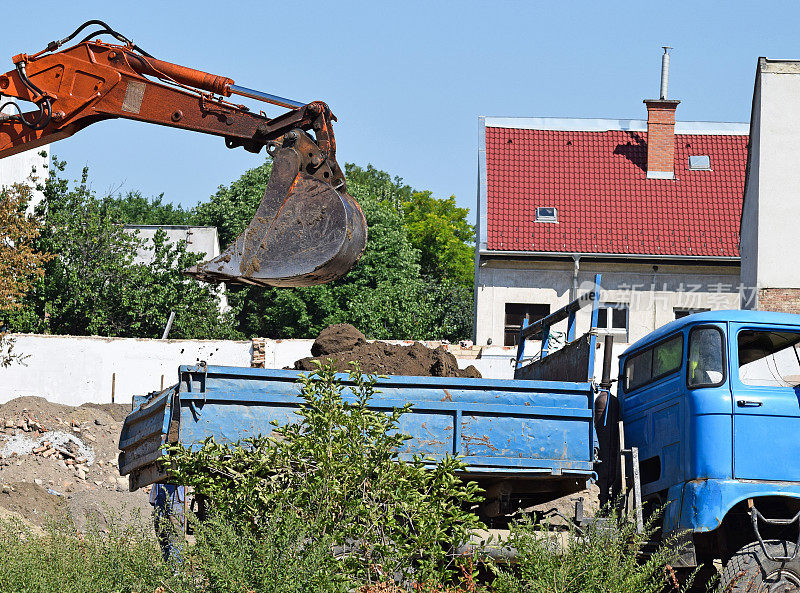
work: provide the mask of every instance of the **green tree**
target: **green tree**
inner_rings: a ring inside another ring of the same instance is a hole
[[[466,210],[455,208],[452,198],[443,207],[427,193],[428,199],[414,198],[415,192],[400,179],[369,166],[365,169],[349,163],[346,167],[349,193],[360,203],[368,223],[368,241],[364,256],[347,275],[327,285],[294,289],[270,289],[230,286],[229,299],[236,309],[240,332],[250,336],[258,335],[276,338],[304,338],[316,336],[321,329],[332,323],[351,322],[371,338],[438,339],[457,340],[471,335],[472,313],[471,258],[467,273],[456,274],[459,265],[438,265],[459,254],[453,243],[456,236],[465,236]],[[195,208],[195,223],[219,227],[222,246],[233,241],[244,229],[252,218],[266,186],[271,168],[268,163],[247,172],[230,186],[220,187],[209,201]],[[430,252],[435,248],[424,232],[434,232],[421,223],[424,207],[436,207],[438,225],[444,227],[449,219],[449,253],[429,265],[430,273],[425,274],[421,265],[421,248],[416,245],[406,219],[405,203],[416,225],[420,244]],[[463,249],[471,253],[471,247],[465,243]]]
[[[45,273],[26,298],[22,311],[11,319],[11,325],[19,330],[63,334],[132,337],[159,337],[171,310],[177,311],[172,337],[214,338],[239,336],[232,328],[233,315],[219,313],[219,298],[214,288],[197,283],[181,275],[182,268],[197,261],[201,256],[186,253],[185,244],[167,245],[162,233],[149,248],[135,235],[126,231],[119,221],[118,201],[110,197],[98,197],[88,187],[88,170],[84,168],[80,181],[74,185],[58,175],[65,169],[65,163],[54,159],[50,175],[43,187],[45,198],[37,208],[44,220],[42,233],[37,240],[37,249],[57,255],[45,265]],[[153,251],[153,264],[135,262],[137,252]]]
[[[186,241],[179,241],[175,244],[168,242],[165,231],[158,229],[151,243],[140,246],[139,252],[152,261],[131,266],[128,284],[121,293],[118,318],[124,320],[125,335],[156,338],[161,336],[171,310],[176,314],[169,336],[173,338],[237,339],[243,336],[234,329],[235,319],[232,311],[220,313],[220,295],[218,287],[190,279],[179,272],[205,259],[202,255],[186,252]]]
[[[274,429],[273,436],[254,438],[233,446],[208,439],[199,450],[189,450],[179,445],[169,446],[165,463],[178,483],[189,485],[211,500],[213,506],[236,522],[257,527],[275,513],[289,510],[305,524],[314,526],[314,538],[332,539],[332,543],[349,550],[340,557],[339,569],[356,581],[399,581],[434,585],[453,581],[459,573],[459,546],[484,525],[468,509],[483,499],[475,482],[462,482],[458,475],[466,467],[462,460],[447,455],[437,460],[416,456],[401,462],[404,445],[411,437],[400,430],[402,416],[411,410],[410,404],[387,412],[369,408],[376,389],[376,379],[352,370],[346,383],[338,380],[331,366],[299,377],[301,405],[294,420]]]
[[[448,277],[472,290],[474,277],[474,249],[472,243],[475,231],[474,227],[467,222],[468,209],[456,207],[455,195],[445,199],[436,199],[430,191],[416,191],[402,204],[405,217],[405,224],[411,244],[421,252],[420,262],[422,273],[427,276],[436,277]]]
[[[223,248],[232,243],[245,228],[253,217],[260,202],[270,176],[272,164],[268,159],[264,164],[246,171],[241,177],[227,186],[220,186],[216,193],[212,195],[208,202],[202,203],[195,207],[192,214],[192,224],[217,227],[220,243]]]
[[[45,264],[53,257],[36,249],[36,241],[40,232],[40,224],[39,217],[26,213],[31,195],[31,188],[26,184],[14,184],[8,187],[0,188],[0,367],[7,367],[16,362],[23,362],[25,355],[13,352],[14,338],[8,335],[6,318],[21,313],[26,296],[42,278]]]
[[[131,191],[122,196],[114,198],[118,221],[124,224],[139,225],[192,225],[192,213],[171,203],[162,201],[165,195],[161,194],[153,198],[146,198],[138,191]]]
[[[377,169],[369,163],[366,168],[350,163],[345,164],[346,177],[349,185],[361,187],[370,195],[381,201],[389,203],[401,212],[403,203],[410,199],[414,191],[411,187],[403,182],[402,178],[396,176],[392,178],[389,173]]]
[[[363,302],[376,302],[371,296],[374,291],[402,293],[401,282],[421,282],[419,276],[418,253],[410,246],[402,226],[402,215],[386,203],[374,198],[357,186],[351,186],[350,192],[360,203],[367,219],[369,237],[364,255],[358,263],[347,275],[329,284],[299,289],[266,289],[246,287],[231,292],[231,303],[242,310],[239,316],[242,331],[246,334],[283,338],[315,337],[323,328],[332,323],[347,322],[354,323],[370,337],[386,337],[385,320],[371,315],[371,311],[364,308]],[[404,336],[403,327],[393,325],[388,328],[392,338]]]

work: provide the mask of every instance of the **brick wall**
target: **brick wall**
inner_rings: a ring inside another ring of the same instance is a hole
[[[758,310],[771,311],[800,314],[800,288],[767,288],[758,290]]]
[[[674,173],[674,161],[675,139],[674,135],[675,113],[679,101],[673,100],[646,100],[648,115],[647,127],[648,131],[647,142],[647,172]]]
[[[265,368],[266,348],[266,340],[263,338],[252,338],[252,346],[251,367],[256,368]]]

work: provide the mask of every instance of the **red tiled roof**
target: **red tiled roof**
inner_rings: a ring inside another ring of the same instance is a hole
[[[646,179],[646,132],[614,130],[608,131],[563,131],[490,127],[485,128],[486,156],[486,237],[488,250],[550,252],[738,257],[738,240],[747,153],[747,135],[702,134],[676,134],[675,180]],[[557,207],[558,223],[534,222],[536,207]],[[688,170],[689,155],[709,155],[712,171]]]

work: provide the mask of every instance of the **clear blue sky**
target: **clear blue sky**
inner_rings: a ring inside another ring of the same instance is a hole
[[[91,2],[69,3],[40,0],[16,19],[9,12],[0,42],[1,72],[12,69],[11,55],[35,52],[92,17],[105,20],[156,57],[233,78],[237,84],[304,101],[325,100],[339,118],[336,130],[340,162],[370,163],[440,197],[455,194],[459,204],[474,210],[477,167],[478,115],[645,118],[643,98],[654,98],[658,93],[661,45],[673,45],[669,96],[682,100],[676,115],[683,120],[748,121],[757,56],[800,59],[800,6],[795,2],[601,2],[477,1],[251,2]],[[89,166],[96,191],[139,189],[146,195],[165,194],[166,199],[191,207],[263,160],[263,156],[226,148],[220,138],[125,121],[98,123],[52,147],[54,154],[68,161],[73,178],[85,164]]]

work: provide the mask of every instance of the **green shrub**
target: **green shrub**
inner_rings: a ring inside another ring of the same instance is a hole
[[[367,408],[375,391],[375,378],[351,372],[348,397],[342,397],[345,388],[328,365],[303,378],[298,422],[275,428],[272,436],[250,439],[237,446],[225,446],[208,439],[199,451],[190,451],[179,446],[171,447],[166,462],[177,482],[189,485],[212,501],[216,508],[245,519],[256,532],[271,524],[270,519],[277,511],[294,513],[301,521],[316,528],[315,537],[331,542],[339,553],[339,570],[356,581],[448,582],[458,575],[456,548],[483,524],[468,509],[481,499],[475,483],[463,484],[456,474],[466,466],[459,459],[448,456],[438,461],[416,457],[401,463],[400,450],[409,437],[399,432],[399,420],[409,407],[382,412]]]
[[[581,531],[572,526],[568,531],[549,531],[546,525],[536,524],[527,519],[513,523],[507,545],[517,551],[513,566],[495,565],[496,578],[492,584],[497,593],[659,593],[670,589],[669,585],[674,585],[667,567],[675,555],[667,541],[655,551],[644,555],[643,551],[653,533],[656,518],[661,515],[655,514],[644,533],[637,533],[634,525],[629,521],[621,520],[612,515],[602,523],[596,522]]]

